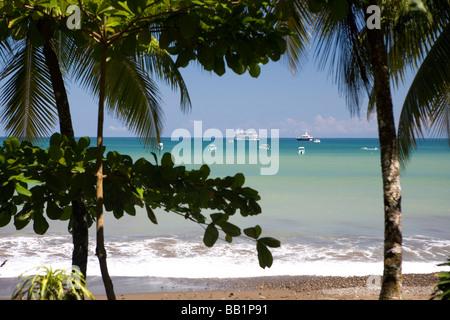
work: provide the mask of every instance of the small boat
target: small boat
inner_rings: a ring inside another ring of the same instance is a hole
[[[159,149],[157,150],[162,150],[163,148],[163,143],[159,143],[157,148]]]
[[[362,147],[361,150],[368,151],[375,151],[380,150],[376,147],[372,148],[365,147]]]
[[[298,154],[300,155],[305,153],[305,148],[303,147],[298,147]]]
[[[307,133],[309,132],[305,132],[305,134],[304,134],[299,137],[297,137],[297,140],[300,141],[308,141],[312,142],[313,141],[313,137],[312,136]]]
[[[217,150],[217,146],[213,144],[210,144],[207,150],[211,152]]]
[[[271,148],[270,145],[266,144],[261,144],[259,147],[259,149],[264,149],[269,150]]]
[[[320,139],[316,139],[318,138],[314,139],[314,141],[312,142],[317,143],[321,143]]]

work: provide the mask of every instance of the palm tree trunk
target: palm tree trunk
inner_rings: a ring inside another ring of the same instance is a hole
[[[387,64],[387,53],[382,29],[373,29],[368,31],[368,39],[370,47],[370,56],[374,81],[375,94],[381,158],[381,163],[382,173],[385,223],[384,240],[384,267],[382,285],[380,295],[380,299],[402,299],[402,234],[401,211],[401,198],[400,167],[395,125],[393,111],[393,106],[390,85],[389,71]],[[377,5],[377,0],[372,0],[371,4]],[[365,7],[366,19],[368,18],[367,13],[367,7]]]
[[[106,90],[105,86],[106,80],[106,69],[107,49],[106,45],[101,44],[102,45],[101,60],[100,91],[98,117],[97,140],[97,158],[96,187],[97,203],[96,201],[97,217],[97,243],[96,254],[99,260],[102,277],[104,284],[108,300],[116,300],[112,281],[109,275],[106,261],[107,255],[104,245],[104,226],[103,203],[103,132],[104,112],[105,94]]]
[[[59,119],[60,129],[60,133],[70,138],[74,138],[74,133],[68,99],[63,77],[61,72],[59,63],[53,43],[53,34],[51,30],[50,20],[47,18],[39,21],[39,29],[44,39],[43,53],[45,57],[46,64],[50,74]],[[87,272],[88,248],[88,213],[83,200],[80,199],[72,201],[72,236],[73,242],[72,265],[78,267],[86,279]]]

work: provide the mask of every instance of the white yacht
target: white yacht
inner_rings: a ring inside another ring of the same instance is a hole
[[[255,130],[251,129],[245,131],[242,129],[238,129],[236,130],[235,131],[235,140],[259,140],[259,137]]]
[[[309,132],[305,132],[305,134],[304,134],[299,137],[297,137],[297,140],[300,141],[313,141],[313,137],[312,136],[307,133]]]

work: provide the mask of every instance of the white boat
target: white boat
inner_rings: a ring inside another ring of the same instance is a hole
[[[211,152],[217,150],[217,146],[213,144],[210,144],[207,150]]]
[[[159,143],[158,146],[158,150],[162,150],[163,148],[163,143]]]
[[[365,147],[362,147],[361,150],[368,151],[375,151],[380,150],[376,147],[372,148]]]
[[[235,140],[259,140],[259,137],[255,130],[251,129],[245,131],[242,129],[238,129],[236,130],[235,131]]]
[[[298,154],[300,155],[305,153],[305,148],[303,147],[298,147]]]
[[[314,141],[312,142],[317,143],[321,143],[320,139],[316,139],[318,138],[314,139]]]
[[[259,147],[259,149],[266,149],[267,150],[271,148],[270,145],[266,144],[261,144]]]
[[[299,137],[297,137],[297,140],[300,141],[313,141],[313,137],[312,136],[307,133],[309,132],[305,132],[305,134],[304,134]]]

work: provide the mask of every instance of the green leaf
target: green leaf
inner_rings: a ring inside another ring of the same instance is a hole
[[[260,74],[261,70],[258,64],[256,63],[252,63],[254,64],[250,64],[248,68],[249,72],[249,73],[253,78],[257,78]]]
[[[228,222],[218,222],[217,225],[219,225],[226,234],[231,236],[234,237],[239,236],[241,235],[241,231],[240,228],[235,225]]]
[[[61,141],[60,143],[61,137],[62,136],[58,133],[54,133],[50,138],[50,146],[56,146],[60,147],[61,145]]]
[[[52,160],[57,161],[62,158],[64,154],[64,150],[60,147],[55,145],[51,145],[49,149],[49,155]]]
[[[242,186],[245,182],[245,177],[242,173],[238,173],[234,176],[234,180],[233,183],[231,187],[233,190],[238,188],[242,187]]]
[[[265,237],[258,240],[258,241],[265,244],[266,245],[273,248],[280,247],[281,244],[280,241],[274,238],[269,237]]]
[[[17,207],[14,205],[10,203],[5,203],[0,209],[0,227],[4,227],[4,226],[8,225],[11,220],[11,217],[15,215],[17,211]]]
[[[161,160],[161,164],[162,166],[173,167],[174,165],[174,163],[172,159],[172,155],[169,153],[165,153],[162,158]]]
[[[158,224],[157,219],[153,211],[148,204],[145,204],[146,212],[147,210],[147,215],[150,220],[153,224]]]
[[[261,242],[258,239],[257,244],[257,248],[259,264],[261,268],[265,268],[268,267],[270,268],[273,262],[273,257],[270,251],[265,244]]]
[[[48,222],[42,214],[43,213],[35,213],[34,217],[34,221],[33,228],[36,233],[41,235],[44,234],[48,230],[49,226]]]
[[[253,238],[254,239],[258,239],[262,231],[260,226],[258,224],[257,226],[249,228],[244,229],[244,234],[245,234],[249,237]]]
[[[209,224],[205,231],[203,239],[204,244],[208,247],[212,247],[214,245],[218,238],[219,234],[219,232],[215,226],[215,225],[216,224],[213,223]]]
[[[6,149],[7,152],[12,152],[20,148],[20,141],[16,138],[12,137],[4,140],[3,144]]]
[[[24,208],[19,213],[14,216],[14,224],[17,230],[21,230],[22,229],[30,222],[32,214],[32,210],[28,210]]]
[[[88,137],[82,137],[78,140],[77,145],[78,149],[82,149],[81,150],[88,148],[90,144],[90,138]]]
[[[15,187],[17,192],[22,195],[29,197],[33,196],[32,195],[32,194],[29,190],[24,187],[19,183],[16,183]]]
[[[47,207],[46,212],[48,217],[53,220],[57,220],[60,219],[63,212],[63,209],[61,208],[52,201],[49,200],[47,203]]]
[[[70,219],[72,215],[72,206],[64,206],[62,214],[59,219],[63,221],[66,221]]]

